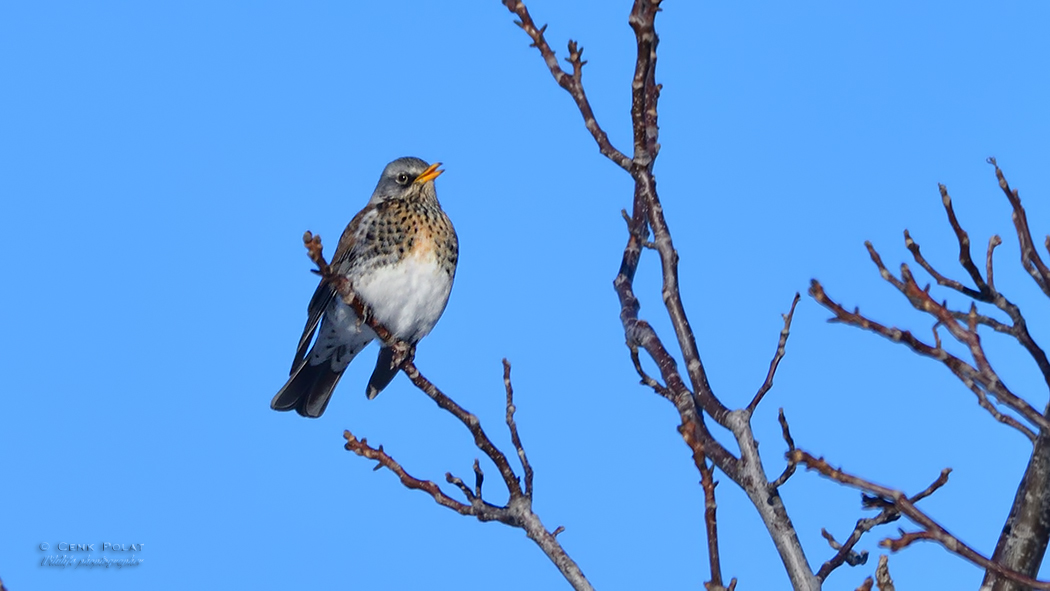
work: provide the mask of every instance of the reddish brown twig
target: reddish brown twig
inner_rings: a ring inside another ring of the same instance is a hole
[[[970,251],[970,243],[968,234],[961,226],[955,213],[951,198],[948,193],[947,188],[942,184],[938,185],[942,200],[942,204],[945,209],[950,224],[957,238],[959,246],[959,262],[971,277],[977,287],[977,293],[986,294],[988,290],[987,285],[973,261]],[[978,296],[970,295],[976,299],[980,299]]]
[[[582,82],[582,68],[586,63],[582,58],[582,51],[573,40],[568,43],[569,55],[568,61],[574,70],[571,75],[562,70],[554,53],[544,36],[547,26],[536,27],[524,3],[519,0],[503,0],[503,4],[519,18],[515,22],[533,41],[531,46],[538,49],[556,82],[567,91],[576,103],[578,109],[583,117],[585,125],[596,141],[602,154],[626,171],[631,169],[631,160],[612,145],[607,135],[598,124],[583,87]]]
[[[992,292],[995,292],[993,269],[993,254],[996,247],[1002,244],[1002,238],[998,235],[993,235],[989,240],[986,257],[986,269],[987,285]]]
[[[993,251],[1003,242],[997,234],[991,237],[987,248],[985,265],[987,278],[982,278],[971,257],[969,237],[959,223],[946,187],[939,185],[943,204],[950,224],[957,237],[960,250],[959,261],[974,280],[977,290],[964,287],[958,282],[945,278],[932,270],[932,266],[920,255],[918,247],[905,232],[906,242],[916,261],[942,285],[948,286],[976,300],[991,303],[1011,317],[1012,325],[1001,323],[983,315],[977,315],[978,324],[986,325],[1001,333],[1010,334],[1027,350],[1039,367],[1050,387],[1050,361],[1028,332],[1026,322],[1019,308],[995,289],[993,271]],[[1020,216],[1015,212],[1014,219],[1020,242],[1031,245],[1031,236],[1028,228],[1026,215],[1018,199],[1015,204],[1012,199],[1010,203],[1020,209]],[[995,167],[1001,186],[1006,183],[1001,170]],[[1008,198],[1014,194],[1007,187]],[[1027,256],[1032,257],[1033,247]],[[954,313],[957,317],[963,313]]]
[[[1011,189],[1002,171],[998,166],[995,158],[990,158],[986,161],[995,168],[995,173],[1000,187],[1008,199],[1013,210],[1013,220],[1020,244],[1022,266],[1046,295],[1050,297],[1050,270],[1043,262],[1035,246],[1027,220],[1027,214],[1021,203],[1017,189]]]
[[[682,416],[681,433],[694,452],[698,447],[706,448],[708,456],[725,472],[733,477],[736,458],[709,435],[691,398],[693,394],[682,382],[673,359],[649,324],[637,318],[638,304],[631,286],[642,248],[647,242],[647,226],[651,222],[657,237],[654,243],[663,261],[665,280],[664,293],[695,390],[700,385],[698,397],[705,409],[718,420],[723,420],[728,411],[711,393],[677,289],[677,259],[655,190],[652,164],[658,150],[657,101],[660,89],[655,82],[656,36],[654,22],[660,1],[637,0],[628,19],[636,34],[638,49],[632,95],[632,116],[635,144],[634,158],[629,160],[621,153],[610,150],[603,133],[594,133],[598,128],[588,104],[578,74],[583,62],[575,44],[570,45],[570,62],[574,67],[574,77],[568,77],[557,65],[540,29],[536,29],[522,1],[504,0],[504,4],[519,17],[521,25],[543,56],[556,81],[572,95],[603,154],[631,173],[636,183],[633,215],[629,219],[629,238],[620,271],[614,283],[621,300],[621,316],[632,358],[643,382],[674,403]],[[658,365],[666,386],[661,386],[644,372],[637,357],[638,346],[645,349]]]
[[[445,479],[459,487],[471,503],[472,514],[482,521],[496,520],[525,530],[529,538],[533,540],[555,564],[577,591],[593,589],[578,566],[568,555],[557,541],[554,534],[545,528],[537,515],[532,511],[531,484],[527,484],[529,495],[524,494],[517,477],[503,453],[491,442],[476,416],[466,411],[442,392],[421,374],[411,360],[406,360],[401,368],[417,387],[431,398],[438,406],[456,416],[474,436],[475,444],[496,465],[502,476],[510,497],[505,507],[494,506],[484,501],[481,496],[483,474],[476,460],[474,466],[476,484],[473,492],[449,473]],[[519,438],[512,435],[530,479],[532,470],[525,457]],[[509,407],[507,415],[514,415]],[[511,397],[508,404],[513,405]]]
[[[796,534],[777,491],[766,479],[749,421],[754,407],[732,412],[713,394],[679,292],[678,258],[656,189],[653,165],[660,149],[657,107],[661,88],[655,78],[658,39],[654,20],[660,9],[661,0],[635,0],[629,19],[637,43],[631,110],[634,150],[630,159],[613,149],[596,123],[583,89],[580,74],[584,62],[577,44],[569,43],[569,61],[573,66],[572,76],[561,70],[543,35],[544,29],[535,27],[521,0],[503,0],[540,52],[557,83],[572,96],[602,153],[630,173],[635,182],[632,214],[627,216],[628,236],[614,286],[620,302],[620,316],[633,365],[644,384],[675,405],[681,420],[678,430],[691,450],[698,471],[708,470],[706,458],[746,491],[767,527],[796,589],[817,589],[819,584],[809,567]],[[648,322],[639,318],[640,305],[632,287],[642,248],[654,248],[659,254],[663,280],[662,294],[691,386],[685,384],[674,357]],[[704,413],[732,432],[742,453],[739,459],[712,436],[705,423]],[[660,381],[645,372],[638,353],[644,349],[659,369]],[[772,372],[783,355],[782,351],[775,356]]]
[[[713,480],[712,470],[707,464],[706,459],[701,458],[700,466],[701,484],[704,492],[705,510],[705,523],[708,546],[708,553],[711,577],[710,581],[704,584],[709,591],[723,588],[718,539],[717,520],[717,505],[715,495],[715,488],[718,483]]]
[[[363,301],[355,297],[351,283],[345,276],[334,273],[331,269],[323,254],[323,247],[320,235],[315,235],[308,231],[303,236],[304,245],[307,249],[309,258],[318,268],[312,272],[321,276],[323,281],[332,285],[346,305],[350,306],[355,312],[376,334],[379,339],[385,343],[393,344],[395,340],[389,331],[375,320],[371,310]]]
[[[922,255],[919,244],[913,240],[908,230],[904,230],[905,245],[912,254],[917,263],[933,277],[939,285],[946,286],[972,298],[985,301],[988,295],[984,293],[965,286],[955,280],[946,277],[939,273]],[[969,240],[964,231],[959,238],[960,244],[965,257],[959,257],[965,265],[974,266],[969,256]],[[951,211],[950,201],[945,192],[946,207]],[[987,289],[982,278],[980,285]],[[979,273],[975,276],[980,279]]]
[[[774,356],[770,364],[765,380],[751,401],[746,408],[748,413],[753,413],[764,396],[772,387],[775,374],[781,360],[784,356],[786,352],[786,345],[790,332],[791,323],[795,309],[800,299],[800,294],[796,293],[792,302],[789,312],[783,316],[784,322],[784,326],[781,332],[776,351]]]
[[[369,446],[366,439],[359,439],[346,429],[343,436],[346,440],[345,449],[358,455],[378,462],[376,469],[385,468],[397,475],[403,485],[410,489],[423,491],[432,496],[437,503],[464,515],[476,515],[487,514],[486,508],[482,507],[476,508],[453,499],[445,494],[435,482],[416,478],[407,473],[402,466],[386,453],[382,446],[375,448]],[[490,518],[485,520],[501,520],[494,514],[488,514]],[[479,500],[468,494],[468,499],[472,501]],[[499,507],[491,506],[494,511]]]
[[[865,563],[867,556],[867,552],[857,553],[852,550],[863,535],[875,527],[896,521],[900,518],[900,513],[892,503],[887,503],[880,497],[865,497],[865,507],[881,507],[880,513],[874,517],[858,520],[853,531],[847,540],[841,545],[832,544],[833,549],[839,550],[836,555],[822,565],[817,574],[818,578],[823,581],[834,570],[843,564],[854,566]],[[928,496],[947,483],[950,470],[946,468],[935,481],[925,489],[909,499],[913,504]],[[830,534],[825,533],[825,537],[831,540]],[[793,461],[789,465],[795,465]]]
[[[859,309],[851,313],[831,299],[818,281],[812,280],[809,293],[816,301],[832,311],[835,316],[833,320],[871,331],[892,341],[904,344],[917,353],[940,361],[976,394],[982,407],[986,408],[996,419],[1018,430],[1030,439],[1034,439],[1035,433],[1015,419],[996,410],[987,399],[985,393],[995,396],[1001,403],[1017,412],[1041,428],[1050,427],[1050,422],[1028,403],[1009,390],[988,363],[975,329],[964,325],[955,319],[952,311],[932,299],[925,291],[918,287],[906,266],[902,266],[903,280],[898,279],[888,272],[873,247],[868,244],[871,255],[884,278],[907,296],[915,308],[927,312],[934,316],[942,326],[947,327],[951,335],[968,346],[975,359],[976,367],[949,353],[941,347],[928,345],[917,338],[911,332],[885,326],[860,314]]]
[[[512,497],[517,497],[523,495],[519,480],[505,454],[496,447],[485,432],[476,416],[461,407],[422,375],[412,360],[408,360],[401,366],[405,374],[415,385],[441,408],[454,416],[464,424],[474,437],[475,444],[497,467]]]
[[[899,512],[924,530],[922,535],[909,534],[909,542],[921,539],[935,541],[951,552],[987,570],[993,571],[1000,576],[1035,589],[1050,590],[1050,582],[1042,582],[1008,569],[985,557],[958,539],[918,508],[903,492],[884,487],[845,472],[828,464],[823,458],[816,458],[804,451],[797,449],[790,454],[789,460],[802,465],[842,484],[847,485],[877,496],[892,504]],[[928,494],[946,482],[948,475],[947,470],[923,493]],[[892,549],[898,542],[884,540],[881,544]]]
[[[451,413],[465,425],[474,437],[476,446],[496,465],[501,474],[510,495],[506,508],[528,535],[556,565],[568,581],[578,590],[591,589],[591,586],[576,563],[572,560],[557,541],[554,534],[547,530],[532,510],[531,481],[532,468],[528,463],[523,450],[520,456],[529,476],[527,483],[528,495],[524,494],[517,477],[504,454],[493,444],[483,430],[477,417],[462,408],[421,375],[411,360],[406,360],[401,368],[412,382],[441,408]],[[477,480],[476,490],[480,492],[482,477],[480,468],[476,468]],[[515,436],[517,430],[515,424],[512,436],[516,448],[520,450],[521,440]],[[508,404],[513,405],[512,397],[508,397]],[[508,415],[513,415],[513,410],[508,408]]]
[[[1034,442],[1032,457],[996,546],[993,562],[1013,572],[1033,576],[1038,572],[1050,538],[1050,462],[1050,404],[1042,413],[1009,390],[987,360],[977,332],[979,326],[987,326],[997,333],[1010,335],[1022,345],[1038,366],[1046,384],[1050,388],[1050,361],[1029,333],[1026,320],[1018,307],[997,290],[994,278],[993,254],[1002,241],[998,235],[990,237],[985,253],[984,278],[972,257],[970,239],[958,219],[946,187],[939,185],[942,203],[959,246],[959,262],[973,281],[973,289],[943,275],[926,259],[909,233],[905,231],[905,243],[915,259],[938,283],[977,301],[990,303],[1007,314],[1009,323],[979,313],[972,303],[969,310],[953,310],[931,298],[927,289],[919,289],[907,266],[902,266],[900,280],[888,272],[870,243],[868,248],[882,276],[904,294],[914,307],[934,317],[934,346],[925,345],[908,332],[881,325],[861,316],[857,309],[850,313],[830,300],[818,282],[813,283],[810,294],[836,314],[834,320],[870,330],[896,342],[904,343],[918,353],[942,361],[976,396],[979,403],[998,421],[1014,428]],[[996,178],[1013,211],[1012,219],[1019,241],[1022,266],[1045,294],[1050,295],[1048,270],[1037,251],[1018,192],[1010,187],[994,159],[988,159],[995,169]],[[939,327],[947,330],[950,336],[966,346],[974,359],[971,365],[944,351],[937,331]],[[983,584],[998,591],[1017,590],[1019,586],[999,576],[995,569],[988,569]],[[999,409],[992,398],[1023,417],[1034,429]],[[905,535],[897,544],[921,539],[913,535]]]
[[[782,429],[782,435],[788,447],[787,454],[795,450],[795,444],[790,432],[789,426],[785,416],[783,408],[780,408],[778,412],[778,420]],[[796,467],[795,463],[788,462],[782,474],[776,479],[770,483],[770,489],[775,490],[781,486],[794,474]]]
[[[414,348],[406,342],[393,339],[390,332],[377,322],[365,303],[355,297],[352,284],[343,277],[333,272],[324,257],[321,238],[308,232],[304,234],[304,244],[323,281],[329,282],[343,299],[384,342],[403,351],[398,363],[399,367],[420,391],[426,394],[441,408],[459,419],[473,435],[476,446],[496,465],[508,490],[509,498],[505,506],[492,505],[482,498],[483,473],[478,461],[474,460],[475,486],[472,491],[460,478],[446,472],[446,481],[460,490],[468,500],[467,504],[452,499],[434,482],[413,477],[380,447],[372,448],[365,439],[358,439],[349,431],[343,431],[347,450],[378,462],[376,469],[385,468],[397,475],[404,486],[426,492],[439,504],[465,515],[471,515],[482,521],[496,521],[523,529],[578,591],[594,591],[576,563],[572,560],[557,541],[555,534],[547,530],[532,509],[532,485],[533,471],[522,446],[515,421],[509,361],[504,360],[504,378],[507,395],[506,421],[526,476],[525,491],[506,457],[491,441],[477,417],[461,407],[422,375],[414,363]]]
[[[653,229],[660,228],[656,245],[665,264],[665,299],[669,304],[679,343],[683,345],[689,373],[695,383],[704,385],[699,398],[708,412],[722,421],[729,412],[711,393],[677,291],[677,255],[671,256],[673,249],[655,190],[651,166],[657,148],[656,103],[659,91],[654,81],[655,47],[658,42],[653,25],[659,2],[637,0],[629,20],[638,40],[638,54],[633,90],[632,113],[635,135],[635,159],[624,162],[620,153],[610,153],[603,143],[604,135],[594,134],[603,154],[630,171],[636,182],[634,210],[629,223],[630,232],[619,274],[614,282],[621,301],[621,317],[632,359],[644,383],[674,403],[683,419],[679,429],[687,443],[695,451],[702,447],[717,466],[733,478],[736,458],[709,434],[693,401],[694,396],[682,381],[674,359],[647,322],[637,319],[638,305],[631,285],[643,246],[646,242],[647,226],[651,217],[659,218]],[[562,72],[542,36],[542,29],[536,29],[522,1],[505,0],[504,4],[519,17],[521,25],[541,52],[557,82],[573,96],[586,122],[593,119],[577,76],[573,82]],[[662,386],[643,371],[636,354],[639,347],[645,350],[657,364],[666,386]],[[570,49],[570,61],[580,58],[573,45]]]
[[[506,457],[492,442],[482,428],[477,417],[464,409],[443,393],[420,373],[415,365],[410,346],[402,343],[411,353],[401,362],[400,367],[417,388],[426,394],[440,407],[453,415],[465,425],[474,437],[477,447],[489,457],[497,467],[512,496],[521,496],[522,492],[518,478],[511,467]],[[323,248],[320,237],[307,232],[304,236],[304,241],[311,259],[318,267],[318,272],[324,281],[331,283],[346,303],[351,306],[376,334],[389,343],[394,344],[394,340],[388,331],[376,321],[365,303],[355,297],[350,284],[345,278],[332,272],[323,255]],[[508,397],[508,405],[512,402]]]
[[[847,545],[841,544],[837,542],[832,534],[822,527],[821,534],[825,539],[833,550],[839,551],[835,558],[841,557],[842,562],[851,566],[858,566],[866,563],[868,556],[868,552],[864,550],[857,552],[852,549],[853,545],[848,543],[853,539],[847,541]],[[820,573],[818,573],[818,578],[826,579],[826,577],[820,577]]]

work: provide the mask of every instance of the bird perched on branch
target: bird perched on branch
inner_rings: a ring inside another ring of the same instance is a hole
[[[405,157],[393,161],[385,167],[368,204],[351,220],[341,237],[330,264],[332,274],[348,279],[356,297],[361,299],[371,310],[375,320],[395,338],[413,345],[431,331],[445,309],[452,286],[458,259],[458,240],[451,222],[437,200],[434,181],[443,171],[418,158]],[[296,410],[300,415],[315,418],[322,415],[339,380],[349,363],[376,335],[343,300],[329,282],[322,279],[309,304],[308,317],[292,366],[289,379],[272,400],[271,408],[281,411]],[[366,390],[369,399],[373,398],[390,383],[398,371],[393,365],[395,354],[389,343],[384,343]]]

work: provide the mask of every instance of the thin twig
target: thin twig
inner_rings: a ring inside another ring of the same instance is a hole
[[[844,472],[831,466],[822,458],[816,458],[804,451],[796,449],[788,460],[804,465],[808,470],[814,470],[827,477],[838,482],[875,495],[892,503],[899,512],[924,529],[926,533],[922,538],[935,541],[951,552],[969,561],[986,570],[992,570],[997,574],[1018,583],[1040,590],[1050,590],[1050,582],[1042,582],[1008,569],[983,556],[951,534],[922,511],[901,491],[890,489]],[[942,476],[937,480],[947,480],[947,473],[942,471]],[[893,546],[884,540],[883,545]]]
[[[474,499],[480,497],[480,495],[476,495],[460,478],[456,477],[449,472],[446,472],[446,481],[460,489],[460,490],[469,501],[473,502]],[[382,464],[376,466],[376,469],[383,468]]]
[[[532,467],[528,464],[513,418],[512,392],[509,380],[509,364],[504,360],[504,376],[507,389],[507,420],[513,441],[527,475],[526,495],[522,490],[520,482],[504,454],[490,440],[476,416],[461,407],[422,375],[414,363],[414,347],[410,344],[393,338],[390,332],[377,322],[366,304],[356,298],[351,284],[343,277],[333,273],[324,256],[320,237],[307,232],[303,238],[309,254],[323,280],[331,284],[343,299],[384,342],[402,351],[396,362],[400,368],[419,390],[423,392],[440,407],[460,420],[473,435],[475,444],[496,466],[502,476],[509,494],[507,505],[502,507],[483,501],[481,491],[484,476],[477,459],[474,464],[475,486],[473,491],[459,478],[446,472],[446,481],[459,489],[470,503],[465,504],[450,498],[435,483],[413,477],[380,447],[374,449],[363,439],[359,440],[349,431],[345,431],[346,449],[378,462],[377,469],[383,467],[395,473],[406,487],[425,491],[438,503],[465,515],[472,515],[482,521],[498,521],[525,531],[577,591],[593,591],[592,587],[578,566],[568,555],[552,533],[547,530],[532,509]]]
[[[992,558],[994,563],[1014,572],[1031,576],[1037,573],[1050,539],[1050,505],[1045,494],[1050,480],[1050,433],[1047,428],[1050,417],[1050,404],[1041,414],[1027,402],[1010,392],[988,362],[977,332],[979,326],[989,327],[997,333],[1010,335],[1021,344],[1038,366],[1046,384],[1050,388],[1050,360],[1028,331],[1027,322],[1018,307],[997,290],[994,278],[993,255],[1002,240],[997,234],[990,237],[985,254],[984,278],[973,260],[969,237],[959,222],[946,186],[939,185],[942,203],[959,246],[959,261],[973,281],[976,288],[970,288],[939,273],[923,256],[909,234],[905,231],[905,242],[915,259],[937,282],[978,301],[991,303],[1008,315],[1010,324],[979,313],[972,301],[969,311],[953,310],[931,298],[927,289],[919,289],[907,266],[902,265],[900,280],[889,273],[869,243],[868,248],[882,276],[904,294],[915,308],[934,316],[934,344],[932,348],[914,338],[909,332],[881,325],[861,316],[859,310],[849,313],[828,299],[819,283],[814,282],[810,292],[821,303],[836,313],[833,321],[851,324],[905,344],[918,353],[941,361],[975,394],[980,405],[996,420],[1017,430],[1034,443],[1031,460],[1019,487]],[[1022,265],[1044,293],[1050,296],[1049,271],[1036,250],[1025,211],[1016,190],[1012,190],[994,159],[988,159],[994,167],[998,183],[1011,205],[1013,222],[1019,242]],[[940,344],[939,327],[944,327],[952,337],[967,346],[974,359],[972,366],[947,353]],[[995,569],[987,569],[983,585],[998,590],[1016,590],[1018,586],[999,576]],[[1001,412],[995,401],[1022,415],[1035,429],[1006,412]],[[924,539],[925,534],[902,534],[896,544]]]
[[[1050,296],[1050,270],[1043,262],[1035,246],[1027,220],[1027,215],[1019,197],[1019,192],[1015,189],[1011,189],[1002,171],[998,166],[995,158],[988,158],[988,163],[994,166],[997,179],[1000,187],[1008,199],[1013,210],[1013,219],[1020,243],[1022,265],[1046,296]]]
[[[505,357],[502,361],[504,370],[503,376],[506,393],[506,420],[513,444],[523,468],[525,485],[524,494],[528,497],[532,497],[533,483],[533,470],[528,460],[520,439],[514,416],[516,409],[513,400],[513,387],[511,381],[511,366],[509,361]]]
[[[853,566],[863,565],[867,562],[868,554],[867,550],[863,550],[859,553],[853,550],[851,546],[845,546],[837,542],[831,533],[822,527],[821,534],[833,550],[840,551],[836,558],[841,555],[844,563]],[[820,577],[818,572],[818,579]]]
[[[484,520],[501,520],[502,515],[485,512],[483,508],[476,508],[471,505],[457,501],[444,493],[437,484],[431,481],[418,479],[408,474],[403,467],[384,451],[382,446],[374,448],[367,444],[367,439],[359,439],[346,429],[343,436],[346,440],[345,449],[358,455],[378,462],[377,468],[385,468],[397,475],[403,485],[410,489],[423,491],[430,495],[439,504],[464,515],[475,515]],[[499,508],[491,506],[493,511]]]
[[[795,444],[790,432],[789,426],[785,416],[783,408],[780,408],[778,412],[778,420],[782,429],[782,435],[788,447],[788,453],[792,452],[795,448]],[[789,461],[784,470],[778,478],[771,482],[769,486],[771,490],[775,490],[782,486],[794,473],[797,466]]]
[[[699,471],[700,465],[698,458],[704,455],[712,460],[727,476],[738,482],[740,478],[738,467],[739,460],[710,434],[695,403],[695,398],[683,382],[675,361],[648,322],[634,318],[624,322],[629,346],[644,348],[656,363],[667,386],[667,390],[671,395],[666,397],[676,406],[681,418],[679,429],[686,443],[694,453],[694,461]],[[628,284],[622,283],[617,287],[623,301],[634,297]],[[621,316],[632,311],[629,307],[621,310]]]
[[[970,254],[969,240],[968,236],[959,223],[946,187],[939,185],[943,204],[950,224],[958,239],[960,250],[960,262],[975,281],[981,294],[980,301],[990,302],[1008,314],[1013,324],[1008,331],[992,322],[985,323],[984,318],[979,316],[979,322],[990,326],[998,332],[1008,332],[1026,349],[1038,365],[1046,383],[1050,387],[1050,361],[1028,332],[1026,322],[1018,307],[995,289],[992,262],[993,250],[1003,242],[998,235],[991,236],[986,254],[986,266],[987,280],[982,280]],[[1022,250],[1022,263],[1030,273],[1037,270],[1024,261],[1031,261],[1033,254],[1037,260],[1039,255],[1035,253],[1025,211],[1015,191],[1010,190],[1002,173],[992,158],[988,161],[995,166],[997,179],[1014,208],[1013,220]]]
[[[946,286],[976,300],[989,297],[981,292],[965,286],[957,281],[944,276],[934,269],[921,253],[919,244],[913,240],[908,230],[904,230],[904,237],[906,246],[912,254],[917,263],[933,277],[939,285]],[[969,240],[964,231],[960,238],[960,244],[966,244],[966,259],[972,266],[972,260],[969,260],[969,252],[968,248]],[[950,207],[950,201],[948,201],[948,207]],[[977,278],[981,277],[978,273]]]
[[[865,533],[878,526],[896,521],[900,518],[900,513],[892,503],[886,503],[879,497],[864,497],[866,508],[881,508],[880,513],[873,517],[858,520],[853,531],[847,540],[837,548],[833,543],[832,547],[839,551],[833,557],[822,565],[816,576],[822,581],[825,580],[833,571],[844,563],[853,566],[864,563],[867,558],[867,551],[857,554],[852,550]],[[950,469],[945,469],[927,488],[909,499],[913,504],[928,496],[947,483]],[[793,461],[789,465],[796,465]],[[831,535],[827,533],[826,538]]]
[[[569,44],[569,61],[573,66],[572,77],[561,70],[543,36],[543,29],[536,28],[520,0],[503,0],[505,5],[520,18],[519,22],[544,58],[556,81],[572,95],[602,153],[629,172],[635,182],[633,208],[628,220],[628,236],[619,271],[613,283],[619,299],[625,339],[633,363],[643,383],[674,404],[681,420],[678,430],[689,447],[698,470],[707,470],[706,458],[746,491],[772,537],[795,589],[815,591],[819,587],[777,490],[769,486],[746,411],[731,411],[713,394],[681,298],[678,276],[678,258],[656,189],[653,164],[660,150],[657,106],[661,89],[655,77],[657,38],[654,20],[660,9],[661,0],[635,0],[628,21],[635,33],[637,50],[632,88],[631,118],[634,143],[633,157],[627,162],[620,153],[610,150],[598,128],[583,93],[580,72],[584,63],[577,44]],[[673,356],[647,321],[639,319],[640,305],[632,287],[643,247],[655,248],[660,256],[663,281],[662,296],[676,336],[691,388],[686,386]],[[741,451],[740,459],[714,438],[705,423],[705,414],[732,432]],[[662,384],[642,370],[639,351],[644,350],[658,367]],[[647,239],[651,228],[653,240]]]
[[[321,236],[307,231],[303,237],[304,245],[307,249],[309,258],[318,268],[312,272],[321,276],[323,281],[332,285],[342,298],[344,302],[354,310],[358,317],[362,319],[376,334],[379,339],[385,343],[393,343],[394,339],[392,335],[385,327],[378,323],[368,306],[361,300],[356,298],[349,280],[344,276],[333,272],[324,257]]]
[[[795,309],[800,299],[800,294],[796,292],[789,311],[786,315],[783,315],[784,326],[780,334],[777,348],[764,381],[750,403],[746,407],[748,414],[752,414],[765,395],[772,387],[775,374],[781,360],[784,356],[786,351],[786,345],[790,332],[791,323]]]
[[[915,283],[913,278],[906,268],[902,269],[903,280],[897,279],[888,272],[870,243],[869,249],[884,278],[904,293],[916,308],[929,313],[939,320],[957,340],[968,345],[978,367],[971,365],[949,353],[943,348],[930,346],[917,338],[910,332],[888,327],[866,318],[857,311],[850,312],[827,296],[819,282],[813,279],[809,292],[816,301],[833,312],[835,316],[833,320],[874,332],[894,342],[903,343],[918,354],[938,360],[947,367],[971,390],[977,386],[996,397],[999,401],[1042,429],[1050,428],[1050,421],[1029,404],[1009,390],[987,362],[978,335],[955,319],[951,311],[935,301]],[[1027,436],[1031,436],[1031,430],[1020,429]],[[1019,424],[1006,422],[1016,428]]]
[[[573,66],[573,74],[568,74],[562,70],[554,53],[544,36],[546,26],[536,27],[524,3],[519,0],[503,0],[503,4],[519,18],[515,22],[533,41],[532,46],[538,49],[556,82],[570,94],[584,119],[585,125],[596,141],[602,154],[625,170],[631,170],[631,160],[612,145],[607,135],[598,124],[583,87],[581,79],[582,67],[586,62],[582,60],[582,48],[577,48],[576,42],[569,42],[570,56],[567,61]]]
[[[989,240],[986,257],[986,270],[987,284],[990,290],[995,291],[993,269],[993,254],[996,247],[1002,244],[1002,239],[998,234],[992,236]]]
[[[476,457],[473,463],[473,470],[475,474],[475,486],[474,491],[477,497],[481,497],[482,493],[484,478],[484,473],[480,466],[479,460]]]
[[[634,366],[641,379],[641,384],[651,387],[656,393],[673,402],[674,402],[674,396],[668,389],[646,373],[642,367],[638,351],[638,347],[632,344],[629,344],[630,355]]]
[[[700,470],[702,487],[704,492],[705,510],[705,523],[708,546],[708,552],[711,580],[704,585],[709,589],[719,589],[723,586],[719,552],[717,523],[717,505],[715,495],[715,488],[718,484],[713,479],[712,470],[702,458]]]
[[[959,257],[960,263],[973,280],[980,294],[985,294],[989,291],[987,285],[973,261],[970,251],[970,241],[968,235],[959,223],[953,207],[951,198],[946,187],[942,184],[938,185],[943,204],[950,224],[957,237],[960,252]]]
[[[420,390],[433,400],[439,407],[453,415],[464,424],[474,437],[475,444],[497,467],[512,497],[522,496],[523,492],[518,478],[506,457],[492,442],[485,432],[476,416],[461,407],[422,375],[412,360],[406,360],[402,367],[405,374],[416,386]]]

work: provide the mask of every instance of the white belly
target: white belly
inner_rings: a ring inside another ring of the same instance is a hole
[[[407,256],[395,265],[377,269],[368,273],[356,282],[353,288],[372,309],[379,323],[388,329],[397,338],[415,343],[432,330],[445,308],[452,287],[452,278],[439,266],[432,252],[421,256]]]

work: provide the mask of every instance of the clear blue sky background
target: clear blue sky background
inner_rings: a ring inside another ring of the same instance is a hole
[[[536,469],[536,510],[599,589],[698,588],[707,577],[701,491],[672,407],[638,384],[627,355],[612,284],[626,236],[619,209],[630,206],[631,179],[600,156],[570,101],[500,2],[98,2],[8,2],[0,10],[0,249],[5,279],[0,301],[4,405],[0,444],[0,576],[11,589],[405,589],[566,588],[557,571],[520,531],[459,516],[342,449],[344,428],[382,444],[416,476],[441,481],[446,470],[467,477],[476,452],[466,431],[400,377],[374,402],[363,395],[375,348],[350,368],[322,420],[272,412],[267,403],[284,381],[315,282],[299,238],[309,228],[331,245],[370,193],[384,164],[404,154],[446,163],[438,192],[459,233],[463,256],[444,319],[419,348],[418,365],[427,376],[476,414],[506,449],[500,358],[513,361],[521,433]],[[993,233],[1003,234],[996,281],[1026,312],[1038,341],[1050,347],[1046,301],[1020,269],[1008,207],[984,158],[995,155],[1024,199],[1037,237],[1050,230],[1047,7],[973,3],[781,4],[669,1],[660,17],[661,142],[658,183],[681,259],[682,291],[714,389],[732,407],[746,404],[763,378],[791,297],[818,276],[834,298],[929,338],[931,324],[877,276],[861,243],[872,239],[891,267],[909,259],[900,234],[907,227],[942,271],[963,278],[935,184],[946,182],[979,252]],[[915,492],[953,466],[951,483],[922,505],[952,531],[984,553],[991,553],[1027,458],[1027,440],[993,421],[945,368],[859,330],[824,323],[829,314],[804,296],[777,384],[753,420],[770,474],[783,468],[776,407],[784,406],[799,446],[876,481]],[[569,37],[586,47],[585,80],[595,111],[618,148],[630,151],[629,104],[635,42],[626,21],[630,2],[529,2],[560,56]],[[741,577],[740,589],[787,589],[787,579],[755,510],[723,476],[719,501],[724,574]],[[821,527],[844,539],[860,516],[859,493],[799,472],[782,491],[814,567],[831,557]],[[982,573],[930,543],[890,558],[899,588],[976,588]],[[82,572],[39,567],[41,543],[145,543],[135,570]],[[1048,396],[1033,363],[1005,338],[985,335],[992,359],[1010,386],[1041,408]],[[645,253],[637,282],[643,313],[669,341],[654,253]],[[865,538],[869,565],[835,572],[828,587],[851,590],[874,570],[878,540],[894,532],[893,525]],[[490,465],[490,500],[504,498]]]

